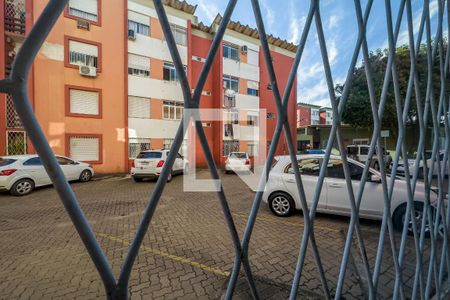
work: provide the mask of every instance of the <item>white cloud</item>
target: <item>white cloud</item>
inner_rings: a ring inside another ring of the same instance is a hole
[[[212,22],[216,16],[219,11],[217,4],[210,0],[198,0],[198,7],[202,10],[209,22]]]
[[[300,37],[301,31],[299,30],[303,27],[304,22],[305,24],[306,16],[298,16],[296,13],[296,6],[293,0],[290,0],[289,5],[290,14],[289,15],[289,34],[288,41],[292,43],[298,44]]]
[[[335,63],[339,53],[338,49],[336,46],[336,41],[333,39],[327,43],[328,52],[329,62],[331,66]]]
[[[269,28],[273,27],[273,26],[275,23],[275,16],[273,12],[268,5],[266,1],[267,0],[264,0],[260,1],[262,9],[264,13],[266,22],[267,22],[266,27]]]
[[[327,27],[330,31],[331,30],[339,26],[339,24],[343,17],[343,15],[339,14],[334,14],[330,16],[327,23]]]

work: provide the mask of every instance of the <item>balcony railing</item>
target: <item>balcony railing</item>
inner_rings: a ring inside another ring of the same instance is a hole
[[[4,13],[5,13],[4,23],[6,32],[24,35],[26,30],[26,17],[25,0],[5,0],[5,9]]]

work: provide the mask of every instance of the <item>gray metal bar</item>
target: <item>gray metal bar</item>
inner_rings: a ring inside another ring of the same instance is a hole
[[[50,177],[59,196],[65,208],[97,269],[104,284],[107,295],[112,295],[115,287],[115,279],[108,261],[98,242],[95,237],[94,233],[60,167],[49,145],[32,109],[28,98],[27,91],[28,75],[34,60],[38,52],[68,1],[66,0],[50,0],[40,15],[30,33],[24,42],[17,55],[14,61],[10,78],[0,83],[2,92],[7,91],[13,96],[14,105],[18,114],[22,121],[28,136],[41,159],[45,169]]]

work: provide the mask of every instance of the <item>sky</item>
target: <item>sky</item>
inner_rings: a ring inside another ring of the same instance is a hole
[[[354,0],[320,0],[320,9],[322,21],[334,83],[344,83],[346,77],[357,39],[358,30]],[[309,7],[310,0],[259,0],[267,33],[296,44],[300,41]],[[330,106],[330,102],[315,26],[313,22],[298,71],[297,102],[304,102],[324,106]],[[385,1],[379,0],[374,0],[367,27],[367,39],[369,50],[383,49],[388,47]],[[197,4],[196,16],[204,23],[209,26],[217,13],[223,14],[229,1],[221,0],[187,0],[191,4]],[[256,28],[255,20],[250,0],[238,0],[232,19]],[[418,31],[422,12],[423,0],[412,0],[412,7],[414,32]],[[432,32],[436,32],[438,11],[437,0],[431,0],[430,11]],[[406,12],[403,17],[397,46],[408,42]],[[393,24],[395,24],[400,4],[399,0],[391,0]],[[361,5],[364,12],[368,0],[362,0]],[[361,62],[361,53],[358,61]]]

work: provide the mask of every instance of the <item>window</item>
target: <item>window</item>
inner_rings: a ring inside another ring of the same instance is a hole
[[[95,136],[86,136],[80,135],[82,136],[69,136],[69,156],[75,160],[81,161],[96,162],[101,162],[100,148],[101,142],[100,137]]]
[[[129,96],[128,99],[128,117],[131,118],[140,118],[149,119],[150,117],[150,98],[138,97],[133,96]]]
[[[170,149],[173,143],[174,139],[163,139],[163,149]]]
[[[227,75],[223,75],[223,86],[228,90],[232,90],[236,92],[236,93],[239,92],[239,78]]]
[[[327,177],[342,179],[345,179],[345,177],[342,160],[337,159],[330,159],[328,164],[327,171]],[[348,163],[349,170],[350,174],[352,180],[356,180],[360,181],[362,177],[363,172],[363,168],[357,165],[352,163]]]
[[[249,156],[257,156],[258,154],[258,143],[256,142],[249,142],[248,145],[248,152]]]
[[[251,65],[257,66],[259,65],[259,61],[258,52],[250,49],[248,49],[247,59],[247,63]]]
[[[128,154],[129,158],[133,159],[136,158],[141,151],[150,150],[151,148],[151,143],[150,139],[146,138],[130,138],[128,142]]]
[[[131,75],[139,76],[144,77],[150,77],[150,58],[144,56],[132,54],[128,54],[128,74]]]
[[[227,137],[233,137],[233,124],[224,124],[224,136]]]
[[[304,175],[313,176],[318,176],[320,171],[320,159],[314,159],[316,158],[312,159],[303,159],[298,161],[298,165],[300,173]],[[290,164],[287,169],[286,173],[293,174],[294,174],[294,171],[291,164]]]
[[[248,81],[247,86],[247,94],[253,96],[259,96],[259,83],[257,82],[252,81]]]
[[[133,30],[135,33],[147,36],[149,36],[150,30],[150,17],[142,14],[131,11],[128,11],[128,30]]]
[[[99,51],[99,47],[96,45],[75,41],[70,39],[68,43],[69,47],[69,64],[81,66],[80,65],[86,66],[99,67],[98,61]]]
[[[162,158],[162,152],[160,151],[148,151],[144,152],[141,152],[137,157],[137,158],[142,159],[150,159],[154,158],[159,159],[157,158]]]
[[[239,47],[226,44],[224,44],[223,47],[223,57],[226,58],[238,61],[239,59],[239,55],[238,48]]]
[[[179,81],[179,78],[176,70],[174,65],[173,64],[168,62],[164,62],[163,69],[163,80],[168,81]],[[186,66],[184,66],[184,70],[186,73]]]
[[[224,141],[223,142],[223,156],[227,156],[232,152],[239,152],[239,148],[240,144],[238,140],[226,140]]]
[[[80,115],[85,115],[90,116],[88,115],[100,116],[100,108],[101,104],[100,97],[100,91],[85,90],[69,87],[69,114]]]
[[[247,116],[247,125],[250,126],[258,126],[258,116],[256,115],[250,114],[248,115]]]
[[[239,112],[236,110],[225,110],[223,111],[224,117],[224,122],[230,123],[233,124],[239,124]]]
[[[183,46],[187,46],[187,32],[186,28],[180,26],[175,24],[170,24],[171,30],[176,44]]]
[[[23,165],[28,166],[41,166],[42,164],[41,159],[39,157],[35,157],[30,159],[29,159],[23,163]]]
[[[360,147],[360,154],[363,155],[368,155],[369,151],[369,147]]]
[[[172,120],[181,120],[183,113],[183,104],[182,102],[170,101],[163,101],[163,119]]]
[[[58,161],[59,165],[69,165],[74,164],[74,161],[68,159],[63,157],[56,156],[56,160]]]
[[[68,9],[69,15],[87,20],[95,22],[98,22],[98,8],[99,4],[97,0],[69,0]]]

